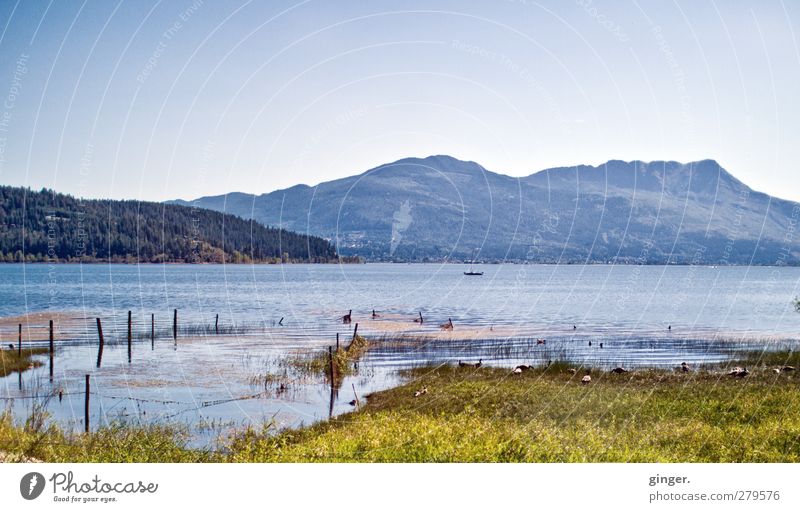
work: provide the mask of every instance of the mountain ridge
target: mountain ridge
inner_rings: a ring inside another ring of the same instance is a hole
[[[174,202],[222,211],[333,240],[342,253],[362,256],[374,260],[432,260],[465,259],[477,248],[482,259],[551,262],[609,262],[743,264],[800,264],[800,253],[784,240],[791,236],[799,213],[798,204],[754,191],[711,158],[687,163],[672,161],[611,160],[598,166],[582,165],[544,169],[519,178],[488,170],[476,162],[460,160],[447,155],[432,155],[424,158],[412,157],[381,165],[357,174],[309,186],[300,185],[263,194],[234,193]]]

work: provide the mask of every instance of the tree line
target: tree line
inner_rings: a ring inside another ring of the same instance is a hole
[[[27,188],[0,186],[0,262],[102,262],[196,263],[305,262],[320,263],[338,261],[337,249],[325,239],[267,226],[232,215],[188,206],[126,200],[86,200],[44,189],[37,192]]]

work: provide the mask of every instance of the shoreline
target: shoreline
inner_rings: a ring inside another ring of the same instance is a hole
[[[347,261],[341,259],[325,262],[308,262],[304,261],[290,262],[273,262],[269,261],[255,262],[196,262],[174,261],[163,262],[135,261],[131,262],[125,261],[51,261],[45,260],[26,262],[16,262],[0,261],[0,265],[119,265],[182,265],[193,266],[214,265],[257,266],[306,265],[374,265],[378,264],[397,265],[448,265],[461,266],[468,265],[469,261],[372,261],[368,260],[354,261]],[[561,262],[498,261],[477,263],[478,266],[500,266],[504,265],[535,266],[581,266],[614,267],[618,266],[629,267],[677,267],[722,268],[800,268],[800,263],[770,264],[696,263],[681,263],[647,262],[641,263],[633,262],[629,263],[623,262],[612,263],[606,262]],[[359,255],[352,258],[361,258]]]
[[[181,426],[171,424],[113,424],[85,434],[45,426],[27,429],[6,414],[0,416],[0,450],[8,461],[83,462],[800,462],[800,451],[794,443],[800,432],[800,417],[784,414],[800,401],[800,381],[794,373],[778,374],[765,367],[741,379],[727,375],[728,365],[755,362],[748,360],[720,365],[719,370],[643,370],[619,375],[603,370],[580,368],[574,373],[566,362],[528,370],[518,375],[497,368],[422,367],[405,371],[400,385],[362,397],[363,403],[351,412],[303,427],[275,431],[269,424],[230,427],[220,433],[215,447],[207,449],[188,448]],[[798,354],[785,354],[786,360],[796,365],[800,362]],[[582,384],[582,376],[592,374],[591,383]]]

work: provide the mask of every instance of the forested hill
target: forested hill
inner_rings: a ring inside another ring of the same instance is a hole
[[[182,262],[191,263],[222,262],[235,263],[258,262],[328,262],[337,259],[336,248],[324,239],[269,227],[232,215],[194,207],[147,202],[107,200],[84,200],[45,189],[38,192],[23,188],[0,186],[0,261],[11,262],[27,261],[144,262]]]

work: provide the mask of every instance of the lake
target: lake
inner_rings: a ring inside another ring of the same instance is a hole
[[[44,366],[0,379],[0,396],[17,417],[24,418],[35,404],[44,405],[54,419],[71,428],[82,429],[84,374],[92,376],[92,428],[115,421],[186,423],[196,445],[206,445],[230,428],[267,421],[279,428],[308,424],[352,409],[350,400],[401,382],[397,370],[423,364],[452,364],[461,359],[510,368],[523,362],[541,364],[558,358],[605,368],[614,365],[671,367],[683,361],[699,364],[723,361],[735,350],[794,348],[800,335],[800,317],[791,302],[800,292],[800,267],[761,267],[520,265],[481,265],[484,276],[465,276],[463,265],[439,264],[291,265],[6,265],[0,265],[0,328],[3,344],[16,343],[18,321],[25,324],[26,343],[47,345],[47,318],[55,318],[57,346],[52,383],[45,356],[38,356]],[[374,341],[355,374],[347,377],[333,393],[323,379],[296,373],[286,364],[287,358],[323,351],[340,336],[346,344],[356,322],[360,332]],[[96,316],[102,319],[107,342],[101,368],[97,368]],[[129,358],[126,321],[131,310],[135,337]],[[173,341],[171,332],[173,309],[178,309],[179,337]],[[352,309],[353,325],[343,325],[340,318]],[[438,326],[452,318],[453,332],[443,332]],[[158,336],[150,342],[151,314]],[[421,325],[412,321],[421,313],[425,320]],[[218,314],[221,335],[213,331]],[[60,402],[53,391],[62,391]]]

